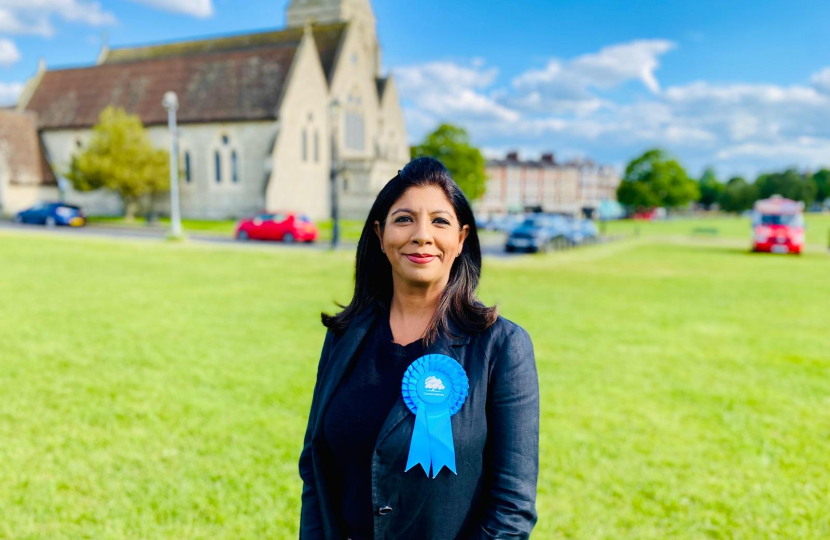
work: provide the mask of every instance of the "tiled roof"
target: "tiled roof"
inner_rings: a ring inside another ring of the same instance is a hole
[[[78,128],[90,127],[95,124],[101,111],[109,105],[121,107],[130,113],[139,115],[144,125],[165,124],[168,115],[161,104],[164,93],[171,90],[177,93],[179,101],[178,121],[185,123],[274,119],[276,115],[286,77],[303,33],[303,29],[290,28],[282,31],[109,51],[102,64],[92,67],[46,71],[27,105],[28,110],[37,112],[41,129]],[[313,26],[313,34],[325,69],[331,72],[345,24]]]
[[[20,113],[7,109],[0,109],[0,150],[4,155],[9,168],[11,183],[24,183],[31,182],[48,185],[56,185],[56,178],[46,159],[45,152],[37,131],[37,124],[35,116],[29,113]]]

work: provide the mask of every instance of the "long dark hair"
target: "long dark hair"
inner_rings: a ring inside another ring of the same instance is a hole
[[[385,229],[387,215],[392,205],[411,187],[437,186],[442,190],[453,206],[459,222],[459,229],[466,225],[470,227],[460,255],[453,262],[448,283],[441,295],[437,309],[425,331],[424,345],[428,346],[436,340],[440,328],[450,335],[449,319],[464,331],[475,334],[482,332],[496,322],[498,316],[497,307],[486,307],[476,296],[475,292],[479,283],[481,271],[481,257],[480,244],[473,212],[466,198],[447,170],[437,159],[421,157],[411,161],[393,178],[385,185],[376,198],[368,215],[357,247],[355,271],[355,287],[353,297],[348,306],[334,302],[344,310],[335,315],[321,313],[322,323],[337,334],[344,332],[354,318],[377,299],[390,304],[393,292],[392,267],[385,253],[381,251],[380,244],[374,231],[374,222],[379,220],[382,233]]]

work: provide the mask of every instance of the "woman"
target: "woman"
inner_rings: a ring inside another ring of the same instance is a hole
[[[528,538],[537,518],[535,503],[538,468],[539,387],[533,348],[528,332],[480,302],[474,294],[480,278],[481,254],[473,213],[465,197],[442,165],[431,157],[414,159],[380,191],[370,211],[357,247],[355,289],[351,303],[336,315],[321,314],[327,328],[299,468],[303,483],[300,539],[405,540]],[[428,376],[418,366],[439,370]]]

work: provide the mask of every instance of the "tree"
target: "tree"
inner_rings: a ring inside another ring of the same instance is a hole
[[[688,177],[686,172],[683,168],[675,159],[671,158],[661,149],[651,149],[629,163],[617,192],[618,201],[622,204],[635,207],[655,207],[662,206],[670,208],[675,208],[683,206],[699,198],[699,190],[696,182]]]
[[[790,199],[803,201],[807,207],[815,200],[817,187],[810,178],[797,172],[795,169],[790,168],[783,172],[779,173],[762,174],[756,180],[755,185],[757,186],[759,198],[768,198],[773,195],[777,194]]]
[[[698,182],[698,186],[700,193],[700,197],[697,201],[708,210],[714,204],[718,202],[721,195],[724,191],[725,186],[717,180],[714,169],[710,167],[704,171],[704,173]]]
[[[411,148],[411,158],[428,156],[440,160],[450,173],[452,177],[470,201],[476,200],[484,194],[486,183],[485,160],[479,149],[470,144],[468,134],[465,129],[445,123],[440,125],[434,132],[428,135],[420,145]]]
[[[129,221],[134,218],[138,201],[142,196],[159,192],[169,189],[169,152],[154,148],[138,116],[128,114],[121,108],[108,107],[100,114],[98,124],[94,125],[92,138],[87,148],[72,157],[69,171],[66,176],[78,191],[88,191],[104,188],[114,191],[121,197],[125,210],[125,216]]]
[[[830,170],[823,168],[811,176],[816,188],[816,196],[815,200],[820,203],[823,203],[826,199],[830,198]]]
[[[758,198],[756,186],[747,183],[745,179],[741,177],[733,177],[727,183],[719,199],[720,206],[723,211],[739,213],[752,208],[755,202]]]

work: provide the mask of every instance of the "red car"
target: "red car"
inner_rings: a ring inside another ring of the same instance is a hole
[[[316,240],[318,235],[318,230],[315,224],[305,215],[292,212],[263,212],[252,217],[239,220],[235,232],[235,238],[239,240],[267,240],[282,241],[287,243],[296,242],[312,242]]]

